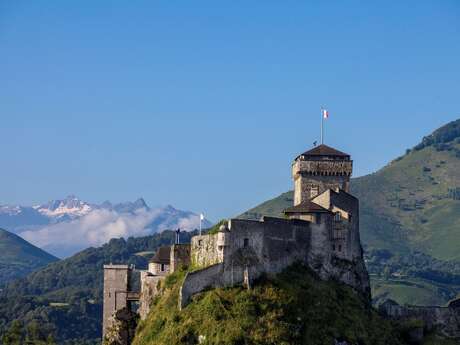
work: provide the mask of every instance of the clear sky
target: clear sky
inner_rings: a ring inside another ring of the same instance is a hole
[[[248,208],[291,188],[290,161],[319,139],[320,105],[326,106],[331,113],[326,125],[326,143],[353,155],[356,176],[375,171],[416,143],[425,135],[447,122],[460,117],[460,4],[459,0],[429,1],[198,1],[40,1],[0,0],[0,203],[19,203],[28,205],[72,194],[91,202],[132,200],[142,195],[151,206],[169,204],[196,212],[203,211],[212,220],[236,215]]]

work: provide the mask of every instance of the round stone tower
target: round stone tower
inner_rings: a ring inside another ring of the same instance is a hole
[[[292,174],[294,181],[294,206],[310,200],[328,189],[338,190],[339,188],[349,193],[349,183],[352,172],[352,161],[349,155],[322,144],[296,157],[292,165]]]

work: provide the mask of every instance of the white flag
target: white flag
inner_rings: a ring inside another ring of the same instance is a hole
[[[200,219],[201,221],[204,220],[204,214],[202,213],[200,213]]]
[[[326,119],[328,119],[329,115],[329,114],[328,110],[324,109],[322,109],[323,114],[323,118]]]

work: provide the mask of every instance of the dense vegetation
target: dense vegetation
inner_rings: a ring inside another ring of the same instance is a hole
[[[334,340],[364,345],[403,344],[402,338],[399,332],[389,321],[385,321],[350,288],[332,281],[326,282],[318,280],[306,267],[295,265],[274,278],[261,278],[250,291],[239,287],[224,289],[215,289],[196,295],[191,304],[179,312],[177,306],[178,291],[182,278],[180,273],[165,283],[168,288],[162,297],[156,300],[152,311],[146,320],[139,324],[134,345],[165,345],[188,344],[232,344],[273,344],[282,345],[307,344],[311,345],[334,344]]]
[[[147,264],[146,255],[150,254],[160,246],[173,243],[175,235],[173,231],[166,231],[149,237],[122,239],[114,239],[100,248],[89,248],[69,258],[51,264],[23,278],[8,284],[0,294],[0,334],[4,334],[13,326],[17,328],[18,324],[13,325],[12,321],[17,320],[24,329],[28,329],[31,324],[38,323],[43,331],[46,339],[50,336],[60,345],[93,344],[99,343],[101,336],[102,314],[103,264],[112,263],[124,263],[133,264],[140,268],[146,268]],[[186,232],[180,237],[184,241],[189,241],[191,234]]]
[[[25,344],[30,345],[57,345],[52,334],[51,330],[45,328],[40,324],[36,320],[31,322],[25,327],[20,321],[16,320],[12,322],[11,326],[0,339],[1,344],[6,345],[21,345]]]
[[[8,281],[25,276],[29,273],[52,262],[57,261],[58,259],[44,251],[36,247],[24,240],[20,237],[0,228],[0,290]]]
[[[360,199],[360,212],[361,238],[369,257],[379,257],[377,250],[387,250],[393,258],[388,262],[378,259],[370,265],[370,273],[389,271],[390,275],[385,279],[379,276],[371,275],[373,283],[373,295],[392,298],[401,303],[432,304],[444,304],[459,291],[460,255],[458,248],[460,241],[460,173],[460,119],[442,127],[423,139],[421,143],[376,173],[353,179],[351,185],[352,193]],[[244,213],[239,217],[257,219],[263,215],[280,216],[283,210],[293,204],[293,192],[287,192]]]

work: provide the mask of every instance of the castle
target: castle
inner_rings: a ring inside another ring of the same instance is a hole
[[[284,211],[285,218],[264,217],[260,220],[231,219],[216,232],[192,237],[191,244],[180,244],[159,248],[149,265],[148,270],[141,272],[141,294],[130,291],[129,276],[132,269],[126,265],[104,265],[104,300],[103,331],[104,337],[114,324],[114,313],[129,306],[130,301],[139,300],[139,312],[141,319],[147,317],[152,299],[159,291],[160,281],[183,265],[192,268],[186,275],[180,290],[179,303],[178,308],[184,308],[190,301],[193,295],[209,288],[243,285],[249,288],[254,280],[264,274],[276,274],[297,261],[309,267],[323,280],[333,279],[344,283],[352,287],[366,299],[370,301],[370,287],[368,274],[364,263],[359,231],[359,200],[351,195],[349,189],[353,163],[349,155],[325,145],[319,145],[295,158],[292,167],[292,175],[294,182],[294,205]]]

